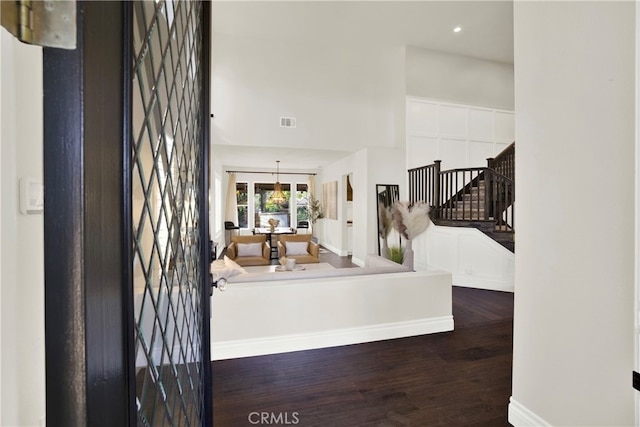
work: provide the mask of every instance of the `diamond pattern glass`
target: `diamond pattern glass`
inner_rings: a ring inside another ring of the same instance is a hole
[[[199,228],[199,208],[203,200],[200,185],[201,109],[202,74],[199,60],[202,47],[201,2],[185,0],[134,1],[134,30],[132,144],[132,218],[134,242],[134,283],[136,379],[138,426],[200,426],[203,413],[202,306],[201,282],[203,271],[199,255],[203,249]]]

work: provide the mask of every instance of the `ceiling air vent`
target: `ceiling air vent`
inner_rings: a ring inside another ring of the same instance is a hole
[[[280,117],[280,127],[289,128],[296,128],[296,119],[291,117]]]

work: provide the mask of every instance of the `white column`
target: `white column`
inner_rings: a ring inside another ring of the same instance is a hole
[[[635,96],[635,2],[515,2],[514,6],[514,36],[515,70],[517,232],[516,240],[513,387],[509,421],[515,425],[632,425],[635,420],[631,375],[634,365],[634,300]]]

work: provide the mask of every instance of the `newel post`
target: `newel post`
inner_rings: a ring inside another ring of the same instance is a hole
[[[433,200],[435,211],[435,218],[439,217],[440,208],[441,204],[441,194],[440,196],[441,188],[441,160],[434,160],[434,181],[433,196]]]
[[[494,169],[494,166],[495,158],[487,158],[487,167],[493,169]]]

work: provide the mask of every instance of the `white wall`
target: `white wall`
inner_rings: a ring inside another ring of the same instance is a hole
[[[0,386],[2,415],[0,426],[31,426],[38,425],[45,412],[44,342],[44,265],[43,244],[44,236],[42,215],[24,215],[19,212],[18,186],[20,178],[35,178],[42,181],[42,151],[43,118],[42,107],[42,49],[17,42],[5,30],[1,28],[1,101],[2,107],[1,138],[1,205],[0,252],[2,269],[0,273],[1,311],[1,338],[2,358]]]
[[[514,78],[513,65],[483,60],[462,56],[412,47],[408,47],[406,51],[406,95],[443,101],[509,110],[514,110]]]
[[[414,268],[418,271],[440,269],[452,272],[452,283],[456,286],[461,286],[501,291],[514,292],[514,274],[515,254],[504,247],[477,229],[462,227],[445,227],[432,224],[427,231],[415,239],[412,247],[415,253],[415,264]]]
[[[2,332],[3,320],[3,272],[2,268],[3,258],[2,244],[0,243],[0,380],[3,376],[3,344],[4,340]],[[0,382],[0,423],[3,418],[3,406],[4,402],[3,395],[3,388]],[[3,137],[2,132],[0,132],[0,167],[2,164],[3,155],[2,157]],[[4,58],[3,53],[4,52],[2,38],[4,36],[0,33],[0,60]],[[0,242],[2,241],[2,232],[3,218],[2,209],[0,209]],[[2,195],[3,177],[0,168],[0,196]],[[2,112],[2,102],[0,101],[0,125],[4,124]],[[0,83],[0,100],[3,99],[2,93],[3,91],[1,81]],[[0,81],[3,74],[1,66],[2,62],[0,62]],[[1,11],[0,13],[0,19],[1,17]]]
[[[463,104],[446,103],[420,98],[408,97],[406,110],[407,122],[407,139],[406,144],[407,160],[407,168],[421,167],[431,164],[436,160],[442,160],[441,169],[448,170],[456,168],[479,167],[487,166],[486,158],[495,156],[515,140],[514,111],[499,110]]]
[[[212,125],[212,139],[217,144],[234,144],[243,146],[305,148],[336,150],[355,150],[369,146],[391,147],[404,144],[404,107],[394,108],[404,102],[404,47],[360,46],[356,49],[342,45],[333,46],[275,42],[254,38],[214,34],[213,41],[212,96],[212,110],[216,118]],[[278,126],[280,116],[291,116],[297,119],[297,129],[283,129]]]
[[[636,173],[635,178],[635,278],[634,301],[635,334],[634,339],[634,372],[640,372],[640,172],[640,135],[640,68],[638,65],[638,58],[640,58],[640,24],[640,8],[636,7],[635,21],[636,25],[636,41],[635,46],[636,58],[635,81],[636,85],[635,90],[636,101],[635,106],[635,169]],[[640,424],[640,393],[635,393],[635,421],[636,425]]]
[[[337,180],[341,183],[344,176],[352,172],[353,201],[352,206],[353,214],[352,239],[353,237],[352,259],[355,264],[363,265],[367,254],[373,253],[377,254],[377,209],[376,184],[399,184],[401,192],[401,198],[406,200],[407,194],[405,159],[405,150],[385,148],[368,148],[357,152],[348,157],[323,168],[316,181],[316,189],[321,188],[321,184]],[[339,185],[339,196],[338,220],[321,219],[319,241],[329,249],[340,255],[346,255],[349,250],[347,246],[346,211],[346,198],[343,193],[344,187]]]
[[[354,235],[362,236],[366,221],[364,204],[367,197],[364,193],[366,186],[366,154],[362,151],[346,157],[323,168],[321,172],[316,178],[316,192],[322,195],[322,185],[334,181],[338,181],[338,219],[322,218],[317,223],[316,234],[321,244],[333,252],[341,256],[347,256],[348,248],[345,244],[346,238],[346,230],[345,226],[346,220],[346,196],[342,182],[343,176],[353,172],[353,199],[352,207],[354,214],[354,220],[353,231]],[[354,253],[361,254],[359,250]],[[357,241],[358,237],[353,238]]]
[[[227,184],[226,175],[221,164],[212,151],[211,156],[211,175],[209,199],[209,207],[210,235],[212,240],[218,244],[217,249],[219,255],[225,246],[224,223],[224,202],[226,198]]]
[[[0,378],[2,378],[3,354],[3,343],[4,341],[2,333],[2,313],[3,315],[2,306],[2,291],[3,287],[2,274],[2,246],[3,246],[1,237],[0,240]],[[0,133],[0,196],[2,196],[3,181],[2,176],[2,158],[3,136],[1,131]],[[2,421],[3,409],[4,403],[2,390],[2,386],[0,383],[0,422]],[[3,54],[4,50],[3,48],[4,44],[3,39],[0,39],[0,59],[4,58]],[[2,96],[2,83],[1,79],[3,74],[1,67],[0,69],[0,100],[4,99]],[[0,125],[4,124],[2,113],[2,102],[0,102]],[[2,220],[3,216],[1,208],[0,210],[0,232],[2,231],[2,227],[4,223]],[[4,33],[1,34],[0,37],[4,37]],[[0,67],[3,65],[0,61]]]
[[[378,201],[376,189],[376,184],[398,184],[400,191],[400,200],[408,200],[408,183],[407,170],[405,160],[405,150],[375,149],[368,149],[368,174],[369,180],[367,190],[367,228],[366,233],[367,251],[364,255],[372,253],[377,254],[378,246],[378,220],[377,215]],[[392,231],[389,237],[390,246],[395,240],[395,231]]]
[[[635,2],[514,2],[515,49],[516,137],[518,145],[516,164],[518,204],[513,373],[513,395],[510,407],[510,422],[515,425],[634,425],[634,392],[631,386],[631,373],[633,369],[634,203],[634,128]]]

